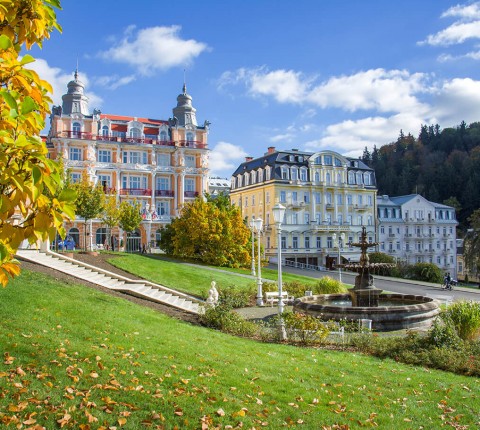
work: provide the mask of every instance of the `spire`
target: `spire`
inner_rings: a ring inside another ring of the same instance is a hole
[[[187,94],[186,83],[186,69],[184,69],[184,77],[183,90],[183,94],[185,95]]]
[[[74,74],[74,79],[77,80],[78,80],[78,55],[77,57],[76,68]]]

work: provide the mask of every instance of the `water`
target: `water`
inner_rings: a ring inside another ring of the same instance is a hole
[[[416,302],[409,300],[404,300],[384,299],[380,298],[378,306],[380,307],[385,306],[385,307],[390,306],[402,306],[409,305],[420,304],[421,302],[416,303]],[[352,307],[352,301],[348,299],[333,299],[323,302],[319,302],[319,304],[326,306]]]

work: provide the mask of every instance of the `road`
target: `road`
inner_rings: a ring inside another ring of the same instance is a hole
[[[480,289],[471,289],[458,287],[452,291],[444,291],[439,284],[434,284],[423,282],[409,280],[405,280],[397,278],[388,278],[374,275],[375,280],[374,284],[376,287],[385,291],[406,294],[412,294],[432,297],[439,296],[451,296],[454,301],[463,300],[469,300],[480,301]],[[283,272],[292,273],[315,278],[320,278],[324,276],[329,276],[338,280],[339,275],[338,271],[321,271],[321,272],[309,270],[293,268],[283,266]],[[353,285],[356,274],[342,272],[342,282]],[[277,265],[270,265],[270,268],[276,270]]]

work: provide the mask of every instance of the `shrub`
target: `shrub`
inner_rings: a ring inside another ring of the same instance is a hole
[[[322,323],[318,318],[312,316],[299,313],[286,312],[282,315],[288,339],[293,340],[298,339],[300,343],[304,344],[319,343],[323,342],[329,334],[330,330],[327,324]]]
[[[428,333],[428,340],[430,344],[436,347],[447,347],[454,348],[459,347],[462,342],[450,318],[443,316],[438,316],[434,321],[431,328]]]
[[[480,303],[472,301],[462,301],[460,302],[455,302],[441,314],[443,320],[451,323],[455,329],[458,335],[461,339],[466,341],[473,340],[480,335]]]
[[[346,286],[339,281],[328,276],[319,279],[318,281],[311,289],[313,292],[313,294],[335,294],[346,293],[348,290]]]
[[[241,288],[237,286],[233,285],[218,288],[219,298],[219,303],[229,306],[231,308],[239,308],[246,307],[255,303],[256,291],[256,287],[254,283],[247,288]]]
[[[246,320],[240,315],[234,311],[232,309],[229,305],[221,304],[215,307],[208,308],[203,315],[200,316],[200,322],[207,327],[214,328],[230,334],[246,337],[252,337],[256,335],[258,328],[256,324]]]
[[[411,268],[412,278],[418,280],[427,282],[440,283],[443,281],[443,273],[439,267],[432,263],[415,263]]]

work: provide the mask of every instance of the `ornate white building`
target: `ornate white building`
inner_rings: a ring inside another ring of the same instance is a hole
[[[375,242],[376,185],[375,172],[358,159],[345,157],[334,151],[304,152],[295,149],[291,150],[277,151],[274,147],[270,147],[263,157],[254,159],[249,157],[234,172],[231,181],[230,200],[240,207],[243,215],[247,220],[260,217],[263,221],[263,243],[266,256],[276,259],[278,244],[272,209],[277,201],[286,207],[286,212],[282,227],[281,247],[283,257],[287,262],[330,267],[339,259],[357,261],[360,255],[358,248],[350,247],[347,243],[359,241],[363,225],[366,227],[369,240]]]
[[[89,114],[88,98],[84,95],[84,86],[75,71],[74,79],[68,83],[67,93],[63,97],[62,106],[53,107],[47,143],[51,158],[61,158],[73,182],[80,181],[85,174],[92,183],[100,183],[107,194],[116,196],[117,200],[137,201],[141,204],[145,221],[136,235],[142,238],[142,243],[155,242],[159,229],[177,215],[183,204],[208,190],[208,138],[209,122],[205,121],[203,125],[197,125],[196,110],[192,105],[192,100],[184,84],[182,93],[177,96],[177,104],[173,109],[173,117],[165,120],[105,114],[95,109]],[[98,220],[93,220],[92,234],[97,244],[104,244],[105,229]],[[83,222],[76,221],[68,227],[69,233],[77,242],[82,236]]]
[[[457,222],[454,208],[449,206],[431,202],[416,194],[396,197],[379,196],[377,200],[378,230],[379,251],[385,253],[411,264],[422,262],[433,263],[450,274],[456,277],[456,230]]]

